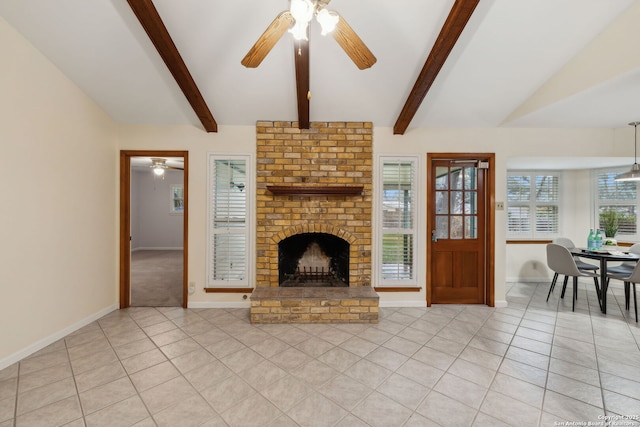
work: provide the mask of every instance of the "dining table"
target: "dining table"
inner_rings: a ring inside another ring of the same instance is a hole
[[[607,301],[608,278],[607,275],[607,266],[609,262],[636,262],[640,261],[640,254],[632,253],[625,251],[628,248],[620,247],[615,247],[599,249],[589,249],[576,247],[571,249],[571,253],[575,256],[599,261],[600,282],[601,282],[600,290],[601,294],[600,296],[601,310],[603,314],[606,314],[607,308],[606,299]]]

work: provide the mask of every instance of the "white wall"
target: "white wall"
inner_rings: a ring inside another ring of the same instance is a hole
[[[538,157],[542,156],[557,157],[613,157],[627,155],[628,133],[606,129],[525,129],[511,128],[489,129],[415,129],[409,128],[405,135],[393,135],[390,128],[374,128],[374,153],[420,153],[426,161],[426,153],[433,152],[496,153],[496,176],[495,201],[506,202],[506,189],[507,159],[511,157]],[[538,260],[543,259],[546,269],[546,258],[544,245],[506,245],[506,211],[496,211],[495,256],[495,297],[497,305],[505,302],[505,285],[508,275],[512,274],[532,259]],[[576,212],[589,212],[582,198],[585,193],[587,205],[589,192],[573,191],[574,201],[568,208],[573,207]],[[578,240],[581,236],[583,225],[576,221],[567,227],[572,230],[568,236]],[[381,295],[381,302],[395,300],[403,301],[411,298],[410,294]],[[424,207],[421,221],[425,224],[428,206]],[[576,182],[582,189],[586,182]],[[423,178],[427,176],[424,167]],[[425,298],[422,292],[419,297]]]
[[[107,115],[0,17],[0,50],[4,59],[0,70],[0,137],[2,148],[2,166],[0,170],[3,204],[0,225],[0,326],[0,369],[85,323],[114,309],[117,301],[116,236],[116,125]]]
[[[131,178],[132,191],[131,196],[131,230],[132,240],[131,244],[132,250],[141,249],[183,249],[183,213],[170,213],[171,185],[178,184],[183,184],[183,172],[176,170],[166,170],[163,178],[155,178],[152,169],[132,171]]]
[[[506,201],[506,163],[508,158],[514,156],[536,156],[544,155],[564,157],[579,155],[592,157],[628,155],[620,152],[628,147],[628,135],[619,138],[617,131],[606,129],[410,129],[402,136],[392,134],[392,129],[375,127],[374,132],[374,156],[381,154],[419,154],[422,159],[421,172],[422,180],[426,180],[425,160],[427,152],[490,152],[496,154],[496,201]],[[206,271],[205,257],[206,237],[206,152],[246,153],[255,154],[255,130],[254,126],[236,127],[220,127],[218,134],[208,134],[199,129],[183,126],[127,126],[120,129],[120,149],[132,150],[159,149],[188,150],[190,166],[189,187],[189,281],[196,282],[196,292],[189,296],[189,305],[193,307],[209,306],[228,303],[242,305],[248,304],[240,294],[207,294],[203,291]],[[506,246],[506,211],[496,211],[496,221],[495,298],[498,303],[505,301],[505,281],[517,267],[515,263],[526,264],[536,251],[544,251],[544,247],[536,248],[518,248],[513,252]],[[422,292],[416,293],[381,293],[381,305],[425,305],[424,282]],[[577,240],[581,237],[582,225],[577,222],[567,225],[574,230],[568,235]],[[581,191],[568,190],[575,194],[575,212],[588,211],[582,207]],[[426,225],[427,205],[423,199],[421,222]],[[424,251],[418,255],[419,259],[426,257]]]
[[[189,150],[189,173],[188,177],[189,193],[188,280],[195,283],[195,293],[188,296],[190,307],[221,305],[229,305],[248,306],[248,299],[243,301],[242,294],[208,294],[204,292],[206,273],[206,247],[207,233],[206,224],[207,206],[206,202],[207,186],[207,153],[247,153],[255,157],[255,126],[232,127],[220,126],[217,133],[207,133],[200,129],[189,126],[132,126],[120,126],[118,150]],[[251,218],[253,230],[255,228],[255,219]]]

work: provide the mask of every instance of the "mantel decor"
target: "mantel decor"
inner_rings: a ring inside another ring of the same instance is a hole
[[[266,187],[273,195],[280,196],[352,196],[361,195],[363,190],[364,186],[360,185],[354,186],[301,186],[281,186],[267,185]]]

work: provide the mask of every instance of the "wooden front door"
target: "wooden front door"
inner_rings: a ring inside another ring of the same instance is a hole
[[[428,259],[427,303],[472,304],[492,303],[487,286],[491,286],[491,296],[493,289],[493,282],[488,280],[488,265],[493,263],[493,257],[489,258],[488,254],[494,252],[488,250],[488,217],[487,187],[490,162],[486,156],[476,156],[468,155],[429,156],[429,181],[428,228],[429,232]]]

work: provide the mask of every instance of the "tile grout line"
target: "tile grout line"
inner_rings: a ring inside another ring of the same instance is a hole
[[[524,309],[516,328],[513,333],[505,351],[490,383],[474,418],[474,423],[481,411],[482,406],[486,400],[487,396],[491,390],[491,386],[495,383],[495,380],[504,361],[513,341],[516,336],[517,332],[521,325],[525,315],[538,287],[539,283],[536,283],[536,287],[533,291]],[[538,420],[540,420],[542,412],[542,405],[539,409]],[[505,299],[509,293],[508,291],[505,295]],[[496,418],[491,415],[486,414],[493,418]]]
[[[18,402],[19,393],[20,377],[20,373],[22,362],[18,362],[17,370],[16,375],[17,375],[16,382],[16,391],[14,401],[14,410],[13,423],[13,427],[17,427],[17,420],[18,416],[17,412]]]
[[[80,398],[80,394],[77,383],[76,377],[70,355],[69,348],[66,337],[63,338],[66,353],[71,373],[72,378],[74,383],[74,388],[76,392],[76,398],[80,407],[81,418],[84,422],[86,415],[84,411],[84,406]],[[105,338],[107,338],[98,322],[98,325]],[[112,345],[109,343],[110,347]]]

